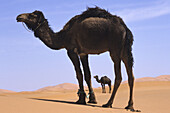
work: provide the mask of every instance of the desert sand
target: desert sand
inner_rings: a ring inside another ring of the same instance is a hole
[[[108,89],[106,90],[107,94],[102,94],[101,92],[101,88],[95,88],[94,92],[95,92],[98,103],[99,104],[95,104],[79,105],[73,103],[78,99],[76,85],[72,84],[73,88],[72,89],[71,84],[67,83],[68,84],[63,84],[58,86],[50,87],[43,88],[39,90],[31,92],[16,92],[10,93],[8,92],[4,93],[0,93],[0,113],[129,113],[132,111],[128,111],[123,108],[127,105],[129,94],[129,90],[128,85],[127,83],[121,84],[114,101],[113,108],[102,108],[101,106],[106,103],[110,96],[109,92],[108,94]],[[170,113],[170,81],[146,81],[142,79],[144,81],[136,82],[135,81],[134,94],[134,108],[137,110],[141,110],[141,113]],[[52,88],[56,88],[55,90]],[[88,94],[88,92],[85,93]],[[64,87],[66,86],[67,88]]]

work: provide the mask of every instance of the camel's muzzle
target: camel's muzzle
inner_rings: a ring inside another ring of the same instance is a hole
[[[16,19],[18,23],[19,22],[23,22],[27,19],[27,15],[25,14],[20,14],[22,15],[18,15]]]

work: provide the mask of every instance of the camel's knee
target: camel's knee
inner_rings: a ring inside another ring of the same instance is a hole
[[[88,75],[85,75],[85,80],[86,82],[90,82],[91,80],[91,76],[90,75],[86,76]]]
[[[129,82],[134,82],[134,78],[135,80],[134,76],[129,76],[128,79]]]
[[[76,74],[76,78],[79,80],[83,80],[83,74],[82,76],[81,72],[77,72]]]
[[[134,79],[134,76],[130,76],[129,78],[128,76],[128,84],[133,87],[135,77]]]

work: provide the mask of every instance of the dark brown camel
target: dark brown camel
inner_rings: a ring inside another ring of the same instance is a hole
[[[105,86],[105,84],[108,84],[109,88],[109,93],[111,93],[111,80],[106,76],[101,77],[100,81],[97,74],[95,77],[94,75],[94,77],[98,83],[101,83],[102,89],[102,93],[106,93]]]
[[[130,88],[130,96],[129,100],[128,105],[125,109],[133,109],[133,90],[134,78],[132,69],[133,65],[132,46],[133,40],[133,36],[131,32],[120,17],[111,14],[105,10],[95,7],[97,8],[89,8],[81,14],[74,17],[65,25],[61,31],[54,33],[49,26],[47,21],[41,11],[35,11],[31,13],[27,13],[21,14],[17,16],[17,22],[24,22],[30,30],[34,32],[35,37],[37,37],[47,46],[52,49],[57,50],[64,48],[67,50],[67,53],[73,64],[75,68],[76,73],[79,84],[79,100],[75,103],[82,104],[86,104],[85,99],[85,94],[83,84],[83,75],[80,66],[80,61],[82,62],[85,78],[85,82],[86,80],[88,86],[90,95],[89,100],[90,103],[96,103],[95,95],[94,94],[91,83],[91,76],[88,61],[88,54],[99,54],[104,52],[109,51],[111,59],[114,63],[115,75],[116,75],[114,84],[114,88],[111,96],[108,102],[102,107],[111,107],[117,90],[122,80],[121,73],[121,60],[123,61],[126,67],[128,76],[128,81]]]

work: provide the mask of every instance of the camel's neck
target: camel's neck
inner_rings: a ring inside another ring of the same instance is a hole
[[[48,22],[46,22],[42,24],[34,33],[34,35],[40,39],[45,45],[52,49],[55,49],[56,50],[64,48],[64,37],[62,37],[62,33],[61,32],[57,33],[54,33],[50,27],[49,28]]]
[[[96,80],[98,83],[102,83],[101,82],[97,76]]]

